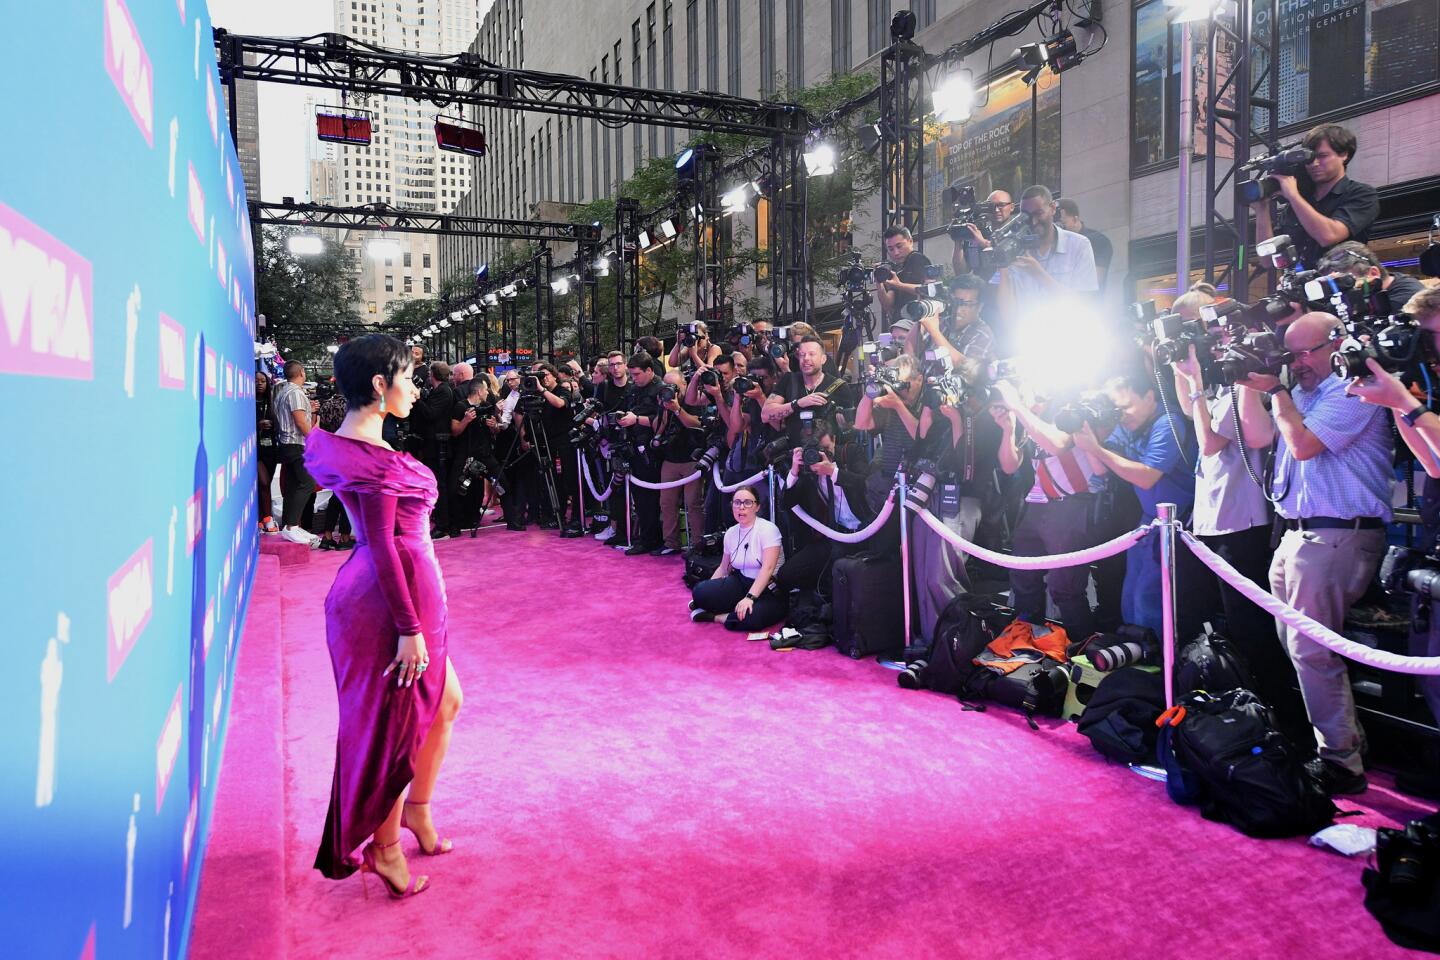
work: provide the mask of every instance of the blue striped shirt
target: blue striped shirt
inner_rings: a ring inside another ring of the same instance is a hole
[[[1292,456],[1282,435],[1278,442],[1272,493],[1285,495],[1276,505],[1277,513],[1288,519],[1320,517],[1352,518],[1379,517],[1388,523],[1392,518],[1391,506],[1393,449],[1388,412],[1382,407],[1367,404],[1345,394],[1347,382],[1333,375],[1322,379],[1313,390],[1293,389],[1291,396],[1307,427],[1326,448],[1310,460],[1299,461]]]

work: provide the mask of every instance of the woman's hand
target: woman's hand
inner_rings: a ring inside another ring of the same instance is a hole
[[[393,671],[397,671],[397,686],[406,687],[411,686],[428,667],[429,657],[423,634],[418,633],[413,635],[400,635],[395,656],[381,676],[387,676]]]
[[[734,613],[737,618],[743,620],[753,611],[754,601],[747,595],[737,602],[734,608]]]

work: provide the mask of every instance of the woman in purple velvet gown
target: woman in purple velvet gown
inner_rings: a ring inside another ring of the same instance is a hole
[[[359,537],[356,549],[339,571],[326,600],[326,632],[339,698],[339,728],[330,806],[315,865],[325,876],[339,880],[358,870],[379,874],[394,898],[416,894],[427,887],[427,877],[412,878],[399,844],[401,828],[410,829],[425,855],[448,853],[454,845],[438,836],[431,820],[429,803],[461,701],[460,684],[447,657],[447,605],[444,585],[428,531],[438,488],[431,472],[408,454],[396,452],[381,439],[384,416],[407,416],[418,395],[409,348],[394,338],[374,333],[346,342],[334,357],[335,379],[349,410],[337,432],[313,431],[307,441],[305,465],[320,484],[341,498]],[[370,837],[358,862],[353,854]]]

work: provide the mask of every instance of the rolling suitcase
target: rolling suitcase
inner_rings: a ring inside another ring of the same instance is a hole
[[[903,652],[905,644],[901,562],[897,559],[852,556],[835,560],[832,574],[833,600],[833,633],[837,649],[855,659],[881,654],[896,658]]]

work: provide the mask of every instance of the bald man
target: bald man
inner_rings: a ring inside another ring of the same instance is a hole
[[[1374,575],[1385,550],[1385,525],[1390,521],[1393,450],[1390,428],[1383,408],[1363,404],[1346,394],[1347,382],[1331,374],[1330,359],[1339,344],[1335,316],[1308,312],[1293,322],[1284,333],[1293,385],[1287,389],[1275,375],[1253,374],[1239,385],[1271,396],[1274,431],[1279,434],[1272,494],[1286,530],[1269,570],[1272,594],[1329,628],[1340,632],[1348,608],[1359,599]],[[1306,766],[1312,777],[1330,795],[1362,793],[1368,788],[1361,757],[1364,741],[1344,660],[1282,622],[1278,629],[1296,669],[1309,720],[1315,729],[1319,757]],[[1252,436],[1253,427],[1245,427],[1247,445],[1263,445],[1265,438]]]
[[[955,243],[952,253],[952,270],[956,276],[976,271],[978,263],[978,255],[967,252],[988,248],[991,244],[974,224],[964,224],[969,236],[962,242]],[[998,227],[1015,214],[1015,205],[1010,194],[1003,190],[994,190],[983,201],[991,206],[993,224]]]

